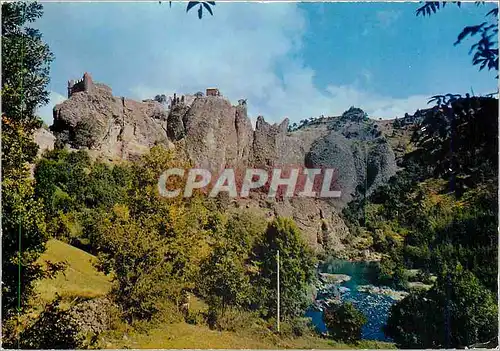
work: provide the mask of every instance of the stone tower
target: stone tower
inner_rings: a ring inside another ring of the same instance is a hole
[[[68,83],[68,98],[70,98],[74,93],[79,92],[90,92],[92,91],[94,87],[92,78],[89,73],[85,72],[83,76],[80,80],[77,81],[73,80],[69,80]]]

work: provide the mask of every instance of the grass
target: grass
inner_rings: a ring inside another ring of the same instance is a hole
[[[210,330],[207,326],[193,325],[181,322],[172,324],[161,325],[146,332],[139,332],[135,331],[111,338],[106,338],[102,346],[104,348],[113,349],[117,348],[176,349],[279,349],[287,348],[292,349],[385,349],[394,348],[394,344],[374,341],[362,341],[357,344],[345,344],[314,336],[292,337],[280,337],[274,334],[264,335],[254,335],[248,332],[235,332]]]
[[[155,348],[168,349],[208,349],[278,349],[282,348],[307,349],[381,349],[395,348],[393,344],[373,341],[362,341],[358,344],[344,344],[316,336],[291,337],[275,335],[271,332],[259,333],[249,330],[235,332],[211,330],[207,325],[194,325],[183,322],[169,323],[158,323],[151,322],[144,327],[135,329],[124,324],[120,328],[105,333],[100,336],[99,346],[107,349],[122,348],[151,349]],[[46,303],[52,300],[58,294],[63,297],[65,302],[77,297],[92,298],[102,296],[108,293],[111,287],[111,278],[97,271],[94,265],[96,257],[70,245],[52,238],[47,244],[47,249],[40,259],[41,263],[46,260],[54,262],[67,262],[67,267],[64,273],[60,273],[53,279],[45,279],[38,282],[36,286],[39,302]],[[191,310],[203,311],[208,308],[203,301],[194,297],[191,301]]]
[[[67,262],[67,267],[64,272],[60,272],[54,279],[44,279],[36,283],[36,290],[41,300],[48,302],[54,299],[57,293],[64,297],[79,297],[92,298],[102,296],[108,293],[111,287],[111,278],[97,271],[94,264],[98,258],[84,251],[65,243],[55,239],[50,239],[47,244],[47,251],[39,258],[40,264],[48,260],[52,262]]]
[[[35,294],[25,315],[20,318],[21,329],[33,323],[44,309],[46,305],[54,300],[57,293],[61,298],[60,307],[64,309],[69,307],[72,301],[78,298],[93,298],[106,295],[111,290],[111,277],[105,275],[97,271],[93,264],[98,260],[95,256],[61,241],[54,239],[50,239],[46,245],[46,251],[38,258],[38,263],[44,265],[47,260],[54,263],[64,262],[67,264],[66,268],[63,272],[59,272],[53,279],[44,279],[40,280],[35,283]]]

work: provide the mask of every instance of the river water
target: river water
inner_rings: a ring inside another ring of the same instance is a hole
[[[343,282],[340,286],[350,290],[345,289],[341,296],[341,301],[349,301],[367,316],[368,321],[362,329],[362,338],[370,340],[389,341],[391,339],[386,338],[381,328],[386,322],[390,308],[396,301],[390,296],[382,294],[375,294],[363,292],[357,290],[358,286],[363,285],[370,285],[374,283],[376,275],[376,263],[362,262],[354,262],[338,260],[330,260],[318,267],[320,272],[335,274],[345,274],[351,277],[350,281]],[[311,317],[314,325],[319,332],[326,332],[326,327],[323,321],[323,312],[315,310],[312,308],[307,311],[306,316]],[[319,294],[318,300],[331,298],[332,296],[327,294],[323,295]]]

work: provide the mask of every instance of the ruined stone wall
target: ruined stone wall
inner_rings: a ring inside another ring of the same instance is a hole
[[[83,76],[80,80],[74,81],[76,80],[72,80],[68,81],[68,98],[70,98],[74,93],[79,92],[84,92],[82,91],[88,92],[92,91],[93,87],[93,81],[90,75],[86,71]]]

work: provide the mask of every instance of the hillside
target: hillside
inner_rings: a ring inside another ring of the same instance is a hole
[[[98,340],[100,348],[177,349],[193,348],[222,349],[272,349],[276,348],[307,349],[313,348],[324,349],[377,348],[392,348],[393,344],[378,342],[364,341],[358,345],[343,344],[315,336],[293,337],[279,337],[269,332],[265,335],[257,335],[258,330],[254,331],[249,328],[235,332],[225,331],[214,331],[204,325],[189,324],[181,321],[174,323],[157,323],[144,324],[135,330],[123,324],[111,331],[103,333]],[[46,259],[52,262],[66,262],[67,266],[64,272],[59,273],[55,279],[44,279],[36,283],[36,291],[39,295],[39,305],[49,303],[55,296],[56,292],[63,297],[63,309],[74,308],[79,305],[74,302],[92,298],[104,297],[109,291],[111,287],[110,278],[97,271],[94,265],[97,259],[86,252],[58,240],[52,239],[47,244],[47,251],[40,257],[39,262],[43,264]],[[206,310],[206,305],[201,301],[192,303],[192,313]]]
[[[56,239],[52,239],[47,242],[47,250],[43,253],[39,259],[40,263],[47,261],[55,263],[64,262],[67,264],[67,268],[53,279],[45,279],[37,282],[36,290],[42,300],[48,302],[54,298],[56,293],[68,299],[77,297],[90,298],[105,296],[109,291],[111,287],[111,278],[98,271],[94,266],[97,260],[95,256]]]

